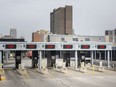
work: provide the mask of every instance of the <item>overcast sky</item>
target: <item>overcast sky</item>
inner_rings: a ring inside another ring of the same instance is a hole
[[[23,36],[25,37],[27,41],[31,41],[31,38],[32,32],[42,29],[50,30],[50,12],[54,10],[53,9],[60,7],[64,7],[66,5],[72,5],[73,7],[73,28],[75,32],[75,34],[84,35],[104,35],[104,31],[107,30],[112,30],[116,28],[116,0],[0,0],[0,34],[6,35],[4,34],[9,34],[10,30],[10,28],[16,28],[18,33],[18,37]]]

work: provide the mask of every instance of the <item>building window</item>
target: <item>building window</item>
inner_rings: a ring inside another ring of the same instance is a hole
[[[65,41],[65,38],[61,38],[61,41]]]
[[[85,41],[90,41],[90,39],[89,38],[85,38]]]
[[[48,34],[48,42],[50,42],[50,36]]]
[[[78,41],[78,38],[73,38],[73,41]]]
[[[99,41],[101,41],[101,38],[99,38]]]
[[[105,35],[108,35],[108,31],[105,31]]]

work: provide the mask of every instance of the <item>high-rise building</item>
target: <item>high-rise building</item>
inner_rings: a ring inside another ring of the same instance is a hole
[[[17,38],[17,30],[15,29],[10,29],[10,34],[11,38]]]
[[[66,7],[61,7],[57,9],[54,9],[53,12],[50,13],[50,32],[54,34],[73,34],[72,23],[72,6],[64,6]]]

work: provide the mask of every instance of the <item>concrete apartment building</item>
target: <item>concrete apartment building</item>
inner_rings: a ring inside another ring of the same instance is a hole
[[[113,42],[116,43],[116,29],[115,29],[111,32],[113,32]]]
[[[54,34],[47,32],[49,31],[44,30],[40,30],[40,31],[33,32],[32,35],[32,42],[106,42],[106,40],[105,36],[94,36],[80,35],[66,35]]]
[[[116,29],[112,30],[106,30],[105,32],[105,36],[106,42],[113,42],[113,45],[116,46]]]
[[[49,33],[49,32],[45,30],[42,30],[34,32],[32,34],[32,42],[47,42],[47,40],[46,40]]]
[[[32,42],[90,42],[88,41],[95,42],[105,42],[105,36],[92,36],[78,35],[63,35],[51,34],[48,32],[45,33],[44,31],[43,33],[40,31],[36,31],[38,32],[33,32],[32,35]]]
[[[61,35],[49,34],[48,37],[48,42],[90,42],[88,41],[95,42],[105,42],[105,36],[91,36],[77,35]]]
[[[32,42],[110,42],[114,44],[115,46],[116,42],[116,29],[114,30],[106,30],[105,32],[105,36],[96,36],[82,35],[68,35],[54,34],[51,33],[51,35],[48,31],[42,30],[36,32],[33,32],[32,37]]]
[[[11,38],[17,38],[17,30],[13,28],[11,29],[10,30],[10,34]]]
[[[17,38],[17,30],[15,28],[11,28],[13,29],[10,29],[10,34],[6,35],[0,37],[0,42],[25,42],[25,38],[23,37]]]
[[[50,13],[50,32],[54,34],[73,34],[73,32],[72,25],[73,27],[72,19],[73,21],[72,15],[73,11],[72,10],[72,6],[64,6],[66,7],[61,7],[57,9],[54,9],[53,12]]]
[[[106,42],[113,42],[113,34],[112,30],[106,30],[105,33]]]
[[[0,34],[0,38],[2,38],[2,34]]]

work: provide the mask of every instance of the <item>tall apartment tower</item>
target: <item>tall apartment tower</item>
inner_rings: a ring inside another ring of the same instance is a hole
[[[53,12],[50,13],[50,32],[54,34],[73,34],[72,23],[72,6],[64,6],[66,7],[61,7],[57,9],[54,9]]]

